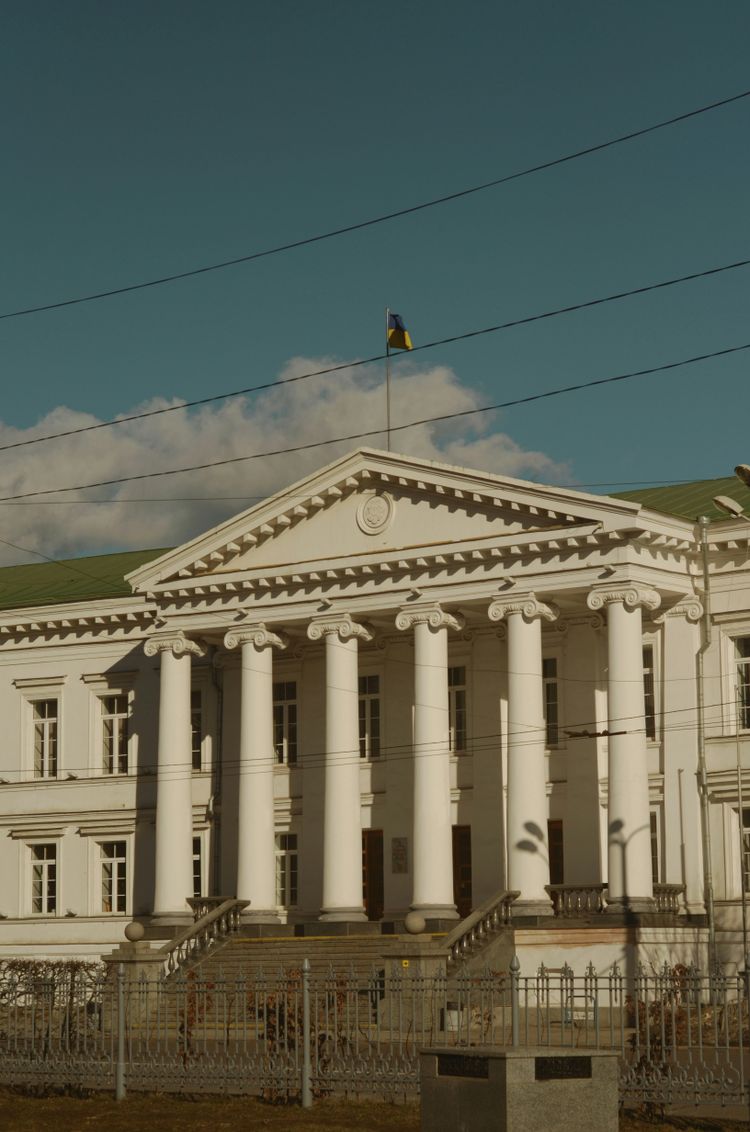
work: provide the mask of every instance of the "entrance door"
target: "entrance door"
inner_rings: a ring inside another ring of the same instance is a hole
[[[453,856],[453,886],[454,900],[461,919],[470,914],[472,907],[472,871],[471,848],[471,826],[452,826]]]
[[[370,829],[362,831],[363,901],[368,920],[375,921],[382,919],[384,908],[384,875],[383,852],[383,831]]]

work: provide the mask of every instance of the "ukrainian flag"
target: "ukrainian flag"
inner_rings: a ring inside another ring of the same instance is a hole
[[[413,348],[412,342],[409,333],[404,324],[402,317],[398,314],[388,312],[387,339],[390,349],[409,350]]]

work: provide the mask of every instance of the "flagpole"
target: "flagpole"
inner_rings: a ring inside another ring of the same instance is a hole
[[[387,445],[387,451],[391,451],[391,436],[390,438],[391,426],[390,397],[390,384],[391,380],[390,363],[389,332],[389,322],[390,310],[386,306],[385,313],[386,343],[386,415],[387,431],[386,435]]]

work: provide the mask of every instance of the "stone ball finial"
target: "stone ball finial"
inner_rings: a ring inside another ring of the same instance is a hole
[[[411,934],[421,934],[425,932],[426,928],[426,920],[418,911],[409,911],[405,917],[404,924],[407,932]]]
[[[133,920],[132,922],[128,923],[124,930],[125,937],[129,942],[133,943],[141,941],[144,937],[145,933],[145,929],[142,923]]]

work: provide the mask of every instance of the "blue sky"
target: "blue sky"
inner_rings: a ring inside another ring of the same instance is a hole
[[[5,3],[0,59],[3,172],[1,312],[122,285],[273,246],[482,182],[750,88],[750,7],[743,3],[464,3],[285,2],[43,3]],[[50,423],[109,418],[158,399],[190,399],[266,381],[327,359],[349,361],[381,352],[384,305],[401,311],[416,344],[748,256],[749,99],[669,129],[478,195],[276,257],[130,295],[0,323],[4,396],[0,441],[50,430]],[[750,456],[746,406],[748,353],[509,411],[484,424],[514,445],[517,458],[497,470],[577,484],[716,477]],[[430,398],[430,373],[450,405],[483,404],[749,342],[750,268],[397,361],[394,383],[416,376],[419,408]],[[119,474],[189,464],[200,436],[200,458],[260,450],[265,415],[288,417],[288,435],[308,442],[313,418],[319,439],[377,421],[376,371],[365,372],[366,400],[358,407],[352,375],[344,404],[325,383],[270,406],[247,401],[230,412],[186,423],[171,434],[110,430],[108,443],[57,442],[32,448],[24,465],[13,452],[0,453],[0,492],[109,477],[117,445]],[[154,507],[98,507],[96,522],[48,522],[52,508],[15,508],[4,525],[25,544],[52,554],[173,540],[220,516],[222,504],[209,511],[183,504],[177,528],[154,523]],[[289,460],[245,465],[210,490],[236,496],[261,494],[288,479]],[[199,494],[207,482],[196,475],[128,489],[134,495]],[[455,459],[457,430],[442,430],[429,442]],[[475,462],[498,459],[485,431],[476,441]],[[322,449],[306,467],[324,463],[338,450]]]

